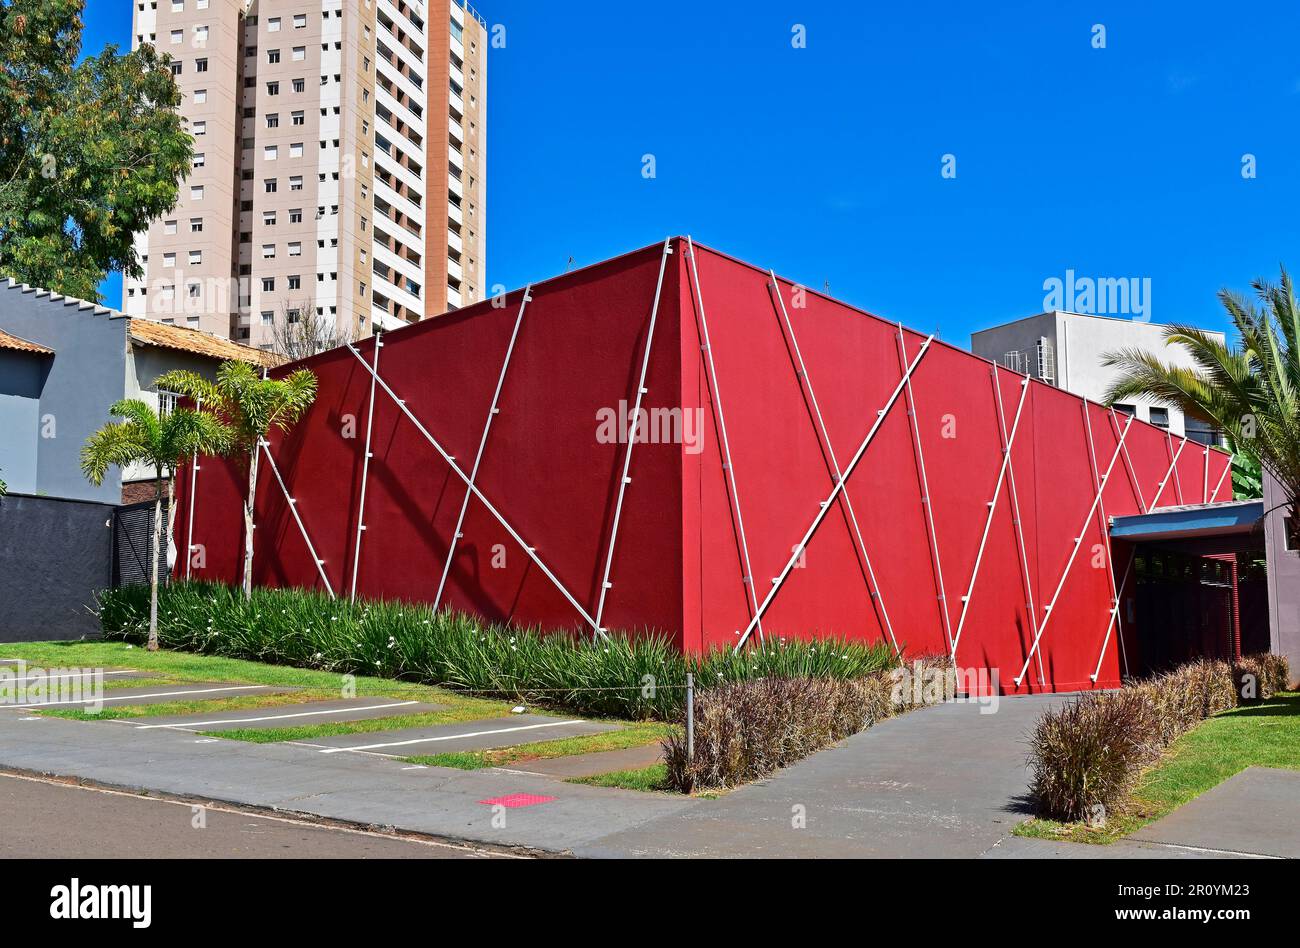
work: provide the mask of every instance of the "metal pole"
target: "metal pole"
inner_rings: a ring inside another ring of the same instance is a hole
[[[913,372],[927,352],[934,338],[932,333],[925,341],[883,407],[878,409],[875,421],[854,455],[844,469],[843,476],[825,500],[820,503],[819,510],[800,541],[794,548],[791,556],[780,574],[772,580],[772,587],[759,607],[758,613],[743,633],[733,652],[739,652],[806,549],[808,544],[866,452],[909,380]]]
[[[1114,562],[1109,530],[1109,520],[1106,514],[1104,499],[1104,490],[1109,478],[1097,482],[1098,468],[1095,450],[1095,443],[1090,422],[1089,402],[1082,398],[1082,406],[1089,445],[1090,470],[1100,493],[1098,505],[1100,521],[1099,525],[1103,539],[1103,546],[1106,556],[1106,571],[1109,588],[1112,594],[1112,602],[1111,617],[1112,621],[1119,615],[1120,592],[1116,585],[1113,573]],[[1128,676],[1129,670],[1122,635],[1120,635],[1120,648],[1124,669],[1124,674]],[[1099,674],[1100,663],[1096,673]],[[1108,637],[1110,627],[1108,622]],[[1096,681],[1095,674],[1092,680]]]
[[[694,293],[692,309],[697,321],[705,364],[708,370],[706,380],[711,397],[710,404],[717,421],[723,453],[723,466],[726,476],[730,512],[733,516],[739,541],[742,574],[742,585],[746,591],[746,605],[752,617],[760,614],[758,601],[732,459],[721,394],[714,361],[700,284],[697,259],[692,239],[688,234],[686,253],[690,261]],[[760,642],[765,641],[761,618],[757,623]]]
[[[670,237],[664,243],[639,377],[635,402],[626,433],[627,447],[624,458],[616,503],[595,617],[596,632],[603,635],[606,631],[602,625],[605,604],[608,591],[613,586],[610,580],[617,536],[627,487],[631,481],[630,470],[633,448],[636,442],[643,396],[647,393],[646,383],[661,296],[668,258],[673,252]]]
[[[374,350],[373,359],[374,369],[370,382],[369,401],[362,476],[359,500],[358,515],[350,593],[350,601],[355,601],[358,578],[359,564],[363,532],[367,529],[364,520],[368,470],[372,455],[371,451],[376,387],[375,380],[377,373],[380,350],[383,345],[382,332],[374,334]]]
[[[688,768],[693,764],[694,754],[694,687],[693,674],[689,672],[686,675],[686,723],[687,757]]]
[[[526,306],[531,300],[531,283],[524,288],[521,303],[508,345],[481,438],[480,443],[470,475],[470,481],[464,496],[454,531],[448,546],[448,553],[433,604],[433,609],[437,610],[441,602],[450,568],[453,561],[458,539],[460,538],[471,495],[469,487],[475,483],[493,421],[499,410],[498,403],[519,332]]]
[[[788,332],[788,340],[798,364],[797,376],[814,413],[828,461],[833,485],[842,479],[842,473],[804,360],[774,270],[769,270],[769,287],[776,296],[785,328]],[[901,656],[902,652],[894,633],[889,615],[885,605],[848,491],[846,489],[841,497],[857,543],[857,550],[862,556],[869,599],[880,614],[879,618],[893,645],[896,655]]]
[[[287,487],[271,453],[269,442],[265,439],[261,439],[258,443],[265,454],[277,481],[288,504],[289,508],[312,557],[320,576],[331,599],[337,598],[324,568],[325,560],[319,557],[298,511],[297,500],[289,494]]]

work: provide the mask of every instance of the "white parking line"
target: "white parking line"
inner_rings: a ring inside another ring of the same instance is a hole
[[[328,747],[319,752],[326,754],[345,752],[363,752],[380,748],[405,746],[424,743],[463,739],[566,725],[586,723],[581,720],[560,720],[540,724],[433,737],[349,747]]]
[[[164,697],[181,696],[233,691],[265,689],[270,686],[230,686],[227,687],[170,692],[126,695],[116,697],[108,695],[98,698],[53,702],[41,702],[15,707],[38,708],[49,707],[61,705],[77,705],[94,704],[110,701],[125,701]]]
[[[246,718],[238,718],[168,724],[135,724],[136,729],[153,729],[166,728],[186,730],[198,730],[209,726],[237,723],[246,723],[345,713],[357,711],[368,711],[408,706],[419,703],[413,699],[395,703],[325,710],[321,710]]]
[[[30,679],[44,681],[65,679],[94,677],[97,673],[93,672],[81,672],[81,673],[57,675],[33,675],[29,674],[20,680],[26,680]],[[138,670],[132,669],[124,669],[126,670],[109,671],[101,672],[104,677],[115,675],[130,674],[138,673]]]

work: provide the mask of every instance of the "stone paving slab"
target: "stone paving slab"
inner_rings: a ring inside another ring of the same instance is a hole
[[[100,696],[62,697],[56,694],[20,705],[2,705],[1,710],[27,710],[39,708],[56,708],[75,709],[98,704],[108,707],[121,705],[150,704],[174,701],[205,700],[254,695],[258,696],[289,693],[299,689],[291,688],[217,682],[186,682],[137,687],[106,689]]]
[[[1257,767],[1249,767],[1171,813],[1138,831],[1130,838],[1140,841],[1207,849],[1222,853],[1240,853],[1300,859],[1300,771]]]
[[[361,751],[395,757],[406,757],[449,752],[481,750],[594,734],[618,729],[617,725],[576,719],[523,714],[437,726],[333,736],[310,741],[310,745],[327,754]]]
[[[646,746],[621,749],[540,760],[523,761],[507,766],[508,770],[567,779],[593,776],[615,772],[642,769],[663,761],[662,746],[657,742]]]
[[[342,723],[403,715],[422,714],[446,710],[446,706],[393,698],[367,697],[358,698],[309,701],[300,703],[234,711],[222,711],[154,717],[117,723],[127,723],[138,729],[147,730],[164,728],[191,731],[216,732],[240,729],[269,729],[299,727],[319,724]]]

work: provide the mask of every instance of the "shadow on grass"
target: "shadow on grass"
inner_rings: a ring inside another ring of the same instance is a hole
[[[1273,697],[1256,705],[1245,705],[1229,713],[1233,716],[1242,717],[1265,716],[1300,716],[1300,693],[1286,693]]]

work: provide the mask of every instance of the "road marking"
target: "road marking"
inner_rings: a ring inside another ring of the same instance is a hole
[[[55,702],[39,702],[21,706],[31,708],[39,708],[63,705],[77,705],[94,704],[116,700],[120,701],[139,700],[149,698],[168,697],[232,691],[264,689],[271,686],[231,686],[227,687],[170,692],[128,695],[117,697],[107,696],[83,700],[75,700]]]
[[[85,672],[73,674],[57,675],[33,675],[29,673],[19,681],[35,680],[40,681],[60,680],[65,679],[95,677],[98,673],[106,677],[114,675],[133,674],[140,673],[135,668],[115,671],[106,671],[101,673],[91,672]]]
[[[323,749],[321,753],[329,754],[343,752],[353,752],[368,751],[378,748],[406,746],[416,744],[463,739],[566,725],[587,723],[581,720],[560,720],[554,722],[483,731],[416,739],[394,742],[380,743],[350,747],[331,747]]]
[[[343,713],[402,707],[420,703],[414,700],[387,704],[292,713],[248,718],[239,718],[169,724],[135,724],[136,729],[161,729],[198,730],[204,727],[236,723],[246,723]]]

